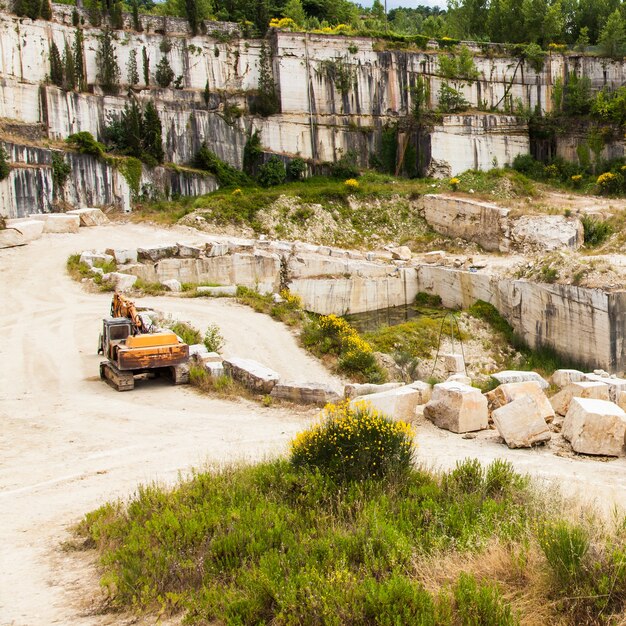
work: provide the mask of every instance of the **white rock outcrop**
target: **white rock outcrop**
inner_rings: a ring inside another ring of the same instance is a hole
[[[626,412],[614,403],[603,400],[580,398],[573,398],[563,423],[562,434],[571,443],[573,451],[584,454],[610,456],[622,456],[624,452],[626,429]]]
[[[344,397],[347,399],[359,396],[363,396],[390,390],[393,389],[404,386],[404,383],[396,382],[392,382],[388,383],[378,384],[363,383],[365,384],[353,383],[345,385],[344,390]]]
[[[509,448],[522,448],[544,443],[550,440],[551,434],[546,422],[541,415],[542,411],[534,398],[530,396],[522,396],[493,411],[492,416],[496,428],[505,441]]]
[[[445,382],[434,386],[431,399],[424,408],[424,416],[440,428],[457,433],[463,433],[481,430],[488,427],[488,405],[487,400],[478,389],[462,384],[450,382]]]
[[[572,369],[559,369],[554,372],[551,377],[551,383],[561,389],[565,388],[571,383],[583,381],[585,378],[585,373],[581,371]]]

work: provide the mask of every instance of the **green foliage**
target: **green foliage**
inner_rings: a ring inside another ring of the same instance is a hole
[[[84,39],[83,32],[80,28],[76,28],[73,49],[75,79],[76,85],[81,92],[86,91],[87,87],[86,80],[86,75],[85,62],[83,49]]]
[[[257,178],[260,185],[264,187],[269,187],[279,185],[285,182],[286,178],[286,171],[284,162],[277,155],[272,155],[267,162],[260,166]]]
[[[272,53],[264,40],[260,48],[259,60],[259,69],[258,94],[251,104],[250,109],[251,113],[260,115],[265,118],[280,111],[280,105],[276,91],[276,87],[273,75],[272,58]]]
[[[250,176],[254,176],[257,172],[262,159],[263,152],[261,142],[261,135],[259,130],[255,130],[253,133],[249,134],[244,148],[243,161],[243,171]]]
[[[72,10],[72,25],[77,28],[80,24],[80,15],[76,7]]]
[[[306,163],[303,158],[298,157],[294,157],[289,161],[287,165],[286,170],[287,177],[289,181],[296,181],[301,180],[306,172]]]
[[[599,91],[593,100],[591,106],[591,115],[600,121],[622,125],[626,124],[626,87],[622,86],[614,91],[610,91],[605,89]]]
[[[209,352],[215,352],[219,353],[224,346],[224,338],[221,333],[219,327],[215,324],[210,324],[204,334],[203,343]]]
[[[146,103],[143,114],[143,129],[142,146],[143,150],[142,155],[144,161],[147,161],[146,155],[150,157],[155,163],[162,163],[164,159],[164,152],[162,144],[162,126],[159,115],[153,102],[150,101]]]
[[[50,0],[41,0],[40,17],[45,20],[50,21],[53,16],[52,12],[52,8]]]
[[[36,20],[41,14],[42,0],[17,0],[15,3],[14,8],[16,15],[29,17],[31,19]]]
[[[131,11],[132,15],[133,29],[137,32],[143,32],[143,26],[139,14],[139,4],[138,0],[131,0]]]
[[[620,10],[616,8],[614,12],[610,14],[599,36],[598,43],[601,54],[607,57],[616,58],[622,58],[626,50],[626,31]]]
[[[52,163],[53,185],[54,193],[57,194],[63,189],[71,171],[71,167],[69,163],[66,163],[62,153],[52,152]]]
[[[100,38],[99,48],[96,54],[96,64],[98,68],[97,79],[105,93],[112,94],[116,94],[119,88],[120,72],[119,67],[117,62],[116,51],[111,32],[108,28],[105,28]]]
[[[105,151],[105,146],[101,143],[95,140],[95,139],[91,133],[87,131],[83,131],[70,135],[65,141],[73,148],[84,154],[89,154],[97,158],[103,158]]]
[[[416,120],[420,121],[428,111],[428,106],[430,98],[430,86],[426,78],[419,75],[416,79],[416,85],[411,89],[412,101],[412,113]]]
[[[10,170],[10,166],[7,154],[3,147],[0,147],[0,181],[5,180],[9,176]]]
[[[519,622],[513,615],[509,604],[502,598],[496,585],[487,583],[478,583],[472,575],[461,573],[453,592],[458,611],[462,618],[464,624],[487,626],[516,626]]]
[[[139,82],[139,78],[137,60],[137,51],[134,49],[129,52],[129,59],[127,65],[127,78],[129,86],[136,86]]]
[[[261,294],[257,291],[238,285],[237,294],[238,301],[251,307],[257,312],[269,315],[275,319],[284,323],[289,326],[295,326],[300,324],[304,318],[304,313],[302,309],[302,302],[297,296],[290,294],[288,290],[283,289],[280,293],[283,302],[275,302],[271,294]]]
[[[613,232],[613,228],[609,222],[597,219],[587,215],[586,215],[581,218],[584,230],[584,242],[587,247],[595,247],[600,245],[606,241]]]
[[[159,86],[163,88],[167,88],[170,85],[174,78],[174,72],[172,69],[166,56],[163,56],[159,62],[156,67],[155,76],[156,81]]]
[[[197,0],[185,0],[185,11],[189,24],[191,31],[192,36],[196,36],[198,33],[199,25],[201,20],[200,17],[199,8]]]
[[[199,330],[195,328],[190,324],[185,322],[168,320],[164,324],[179,337],[183,343],[190,345],[199,344],[203,343],[203,338]]]
[[[353,150],[348,150],[337,160],[331,165],[331,175],[335,178],[346,180],[346,179],[357,178],[359,177],[360,173],[358,166],[358,154]]]
[[[374,331],[370,331],[364,334],[364,339],[371,345],[374,350],[391,354],[401,349],[413,358],[427,358],[431,356],[431,351],[436,348],[441,327],[441,320],[424,315],[400,324],[389,326],[384,326]]]
[[[121,1],[117,1],[112,3],[109,14],[109,18],[111,26],[115,30],[123,30],[124,26],[123,11],[123,7]]]
[[[74,56],[73,51],[68,42],[66,40],[65,44],[63,60],[64,74],[64,83],[63,85],[66,90],[72,90],[76,88],[77,84],[76,80]]]
[[[144,45],[142,48],[142,65],[144,84],[149,87],[150,81],[150,63],[149,58],[146,47]]]
[[[442,113],[454,113],[466,111],[470,105],[469,103],[460,92],[445,83],[442,83],[438,93],[438,110]]]
[[[540,72],[543,68],[545,62],[546,54],[538,44],[534,43],[531,43],[521,48],[521,56],[536,72]]]
[[[212,173],[216,178],[220,187],[236,187],[250,185],[250,180],[247,175],[226,163],[220,159],[203,144],[197,153],[194,158],[193,165],[199,169]]]
[[[413,433],[411,429],[406,423],[392,420],[363,403],[352,406],[347,402],[338,406],[327,406],[322,421],[306,431],[300,433],[292,443],[290,461],[297,468],[304,468],[310,471],[317,471],[337,482],[354,481],[365,481],[369,479],[381,479],[394,475],[398,477],[407,473],[411,465],[413,449],[412,441]]]
[[[62,87],[64,82],[63,77],[63,63],[56,43],[52,42],[49,55],[50,61],[50,81],[55,85]]]
[[[434,294],[430,294],[426,292],[418,292],[415,298],[415,305],[419,307],[438,308],[442,308],[442,301],[441,296]]]
[[[116,159],[115,164],[116,168],[121,172],[128,184],[132,192],[134,198],[137,199],[140,193],[140,189],[142,170],[142,162],[136,157],[129,156]]]
[[[563,521],[553,524],[545,525],[539,532],[539,544],[557,580],[558,584],[568,589],[575,587],[582,577],[583,561],[589,549],[589,539],[588,532],[582,526],[572,525]]]
[[[349,62],[339,57],[331,60],[326,60],[322,62],[321,66],[327,77],[335,86],[338,92],[343,96],[347,96],[355,83],[355,74],[354,70]]]
[[[95,27],[99,27],[102,22],[102,12],[100,2],[100,0],[85,0],[85,7],[87,10],[89,22]]]
[[[474,81],[480,76],[475,64],[473,55],[469,49],[465,46],[461,46],[458,53],[450,55],[440,54],[438,58],[439,62],[439,71],[442,77],[447,80],[459,81]]]

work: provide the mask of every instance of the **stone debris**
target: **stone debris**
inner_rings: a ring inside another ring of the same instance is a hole
[[[582,222],[577,218],[554,215],[525,215],[514,220],[510,232],[510,240],[517,248],[530,251],[549,251],[566,248],[576,250],[584,243],[584,233]]]
[[[499,386],[495,389],[485,394],[488,401],[490,413],[514,401],[524,397],[531,397],[535,402],[538,408],[540,417],[546,422],[552,422],[555,416],[555,412],[550,402],[537,381],[528,381],[516,383],[506,383]]]
[[[367,383],[363,384],[356,383],[348,384],[344,387],[344,397],[347,399],[353,398],[359,396],[363,396],[390,390],[393,389],[404,386],[404,384],[400,382],[389,382],[391,383],[377,384],[371,384]]]
[[[4,248],[8,248],[25,245],[28,243],[27,239],[21,233],[16,230],[10,229],[4,229],[0,231],[0,249]]]
[[[197,358],[197,360],[201,361],[203,355],[208,354],[208,350],[204,344],[189,344],[189,354],[190,358]]]
[[[208,243],[205,247],[205,255],[208,257],[219,257],[228,254],[230,247],[228,243]]]
[[[526,395],[516,399],[493,411],[492,416],[495,426],[509,448],[523,448],[547,442],[551,437],[550,431],[542,415],[542,411],[534,397]]]
[[[161,282],[161,285],[171,292],[175,292],[177,293],[182,291],[182,286],[180,282],[176,279],[169,279]]]
[[[446,382],[434,386],[431,399],[424,408],[424,416],[439,427],[457,433],[462,433],[484,429],[488,427],[488,405],[487,400],[478,389],[460,383]]]
[[[576,397],[596,399],[610,401],[609,388],[605,383],[597,382],[582,381],[572,383],[550,398],[550,402],[553,408],[556,413],[563,416],[567,414],[572,398]]]
[[[454,382],[463,384],[471,386],[472,382],[471,378],[463,374],[453,374],[447,377],[446,382]]]
[[[309,404],[323,406],[329,403],[335,403],[341,400],[339,395],[330,385],[318,383],[278,382],[273,388],[270,394],[272,398],[286,400],[298,404],[308,405]]]
[[[105,250],[107,254],[112,256],[115,260],[118,265],[135,264],[138,260],[138,253],[136,249],[115,249],[109,248]]]
[[[563,423],[562,434],[571,443],[573,451],[584,454],[610,456],[620,456],[624,454],[624,449],[626,430],[626,412],[614,403],[603,400],[580,398],[573,398]]]
[[[208,361],[203,361],[203,366],[205,370],[211,378],[218,378],[225,375],[225,369],[222,362]]]
[[[104,253],[84,251],[80,256],[79,262],[92,267],[97,263],[102,264],[110,263],[115,259],[112,255]]]
[[[197,287],[196,293],[215,297],[227,296],[225,297],[233,297],[237,295],[237,285],[225,285],[223,286],[201,286]]]
[[[131,289],[134,285],[137,280],[137,276],[122,273],[118,272],[112,272],[103,276],[103,279],[111,282],[116,290],[121,291],[126,291]]]
[[[409,261],[412,257],[412,253],[410,249],[406,246],[401,246],[399,247],[390,249],[391,254],[393,260]]]
[[[7,219],[5,223],[7,228],[13,233],[17,233],[19,231],[25,243],[35,240],[40,238],[44,230],[44,224],[41,220],[37,220],[25,218],[17,218],[15,219]],[[4,233],[7,231],[2,231],[0,232]]]
[[[621,378],[608,376],[610,375],[603,371],[596,370],[591,374],[585,374],[585,380],[592,382],[599,382],[607,385],[609,389],[609,400],[613,402],[617,401],[618,392],[626,391],[626,380]]]
[[[156,262],[163,259],[175,256],[178,251],[178,245],[167,245],[165,246],[159,246],[147,248],[138,248],[137,252],[139,260],[145,260],[153,262]]]
[[[177,243],[178,256],[182,258],[200,258],[203,254],[204,250],[200,247],[181,243]]]
[[[562,389],[575,382],[579,382],[585,380],[585,373],[578,370],[570,369],[559,369],[552,374],[551,383],[558,388]]]
[[[251,390],[258,393],[269,394],[279,380],[279,374],[273,370],[253,360],[234,357],[223,361],[224,370],[225,374],[244,385]]]
[[[525,371],[507,370],[490,375],[494,378],[501,384],[531,381],[538,382],[542,389],[546,389],[549,387],[549,383],[537,373],[532,371]]]
[[[416,389],[408,385],[405,385],[397,388],[372,394],[358,396],[352,399],[350,403],[350,407],[355,407],[357,404],[364,403],[383,414],[395,420],[404,420],[406,421],[414,419],[417,406],[422,404],[423,394],[420,389]]]
[[[98,208],[81,208],[67,211],[66,215],[78,215],[81,227],[93,227],[108,224],[110,219]]]

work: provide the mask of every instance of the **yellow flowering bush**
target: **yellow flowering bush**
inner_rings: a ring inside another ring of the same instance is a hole
[[[583,176],[580,174],[575,174],[577,175],[572,175],[570,179],[574,187],[579,187],[582,183]]]
[[[611,194],[618,193],[623,184],[624,180],[623,176],[619,173],[609,172],[605,172],[598,177],[596,182],[600,193],[607,194]]]
[[[231,195],[240,195],[242,194],[242,190],[239,188],[237,188],[233,190]]]
[[[269,28],[274,28],[282,30],[297,30],[298,26],[292,18],[272,18],[269,24]]]
[[[352,178],[348,179],[344,182],[345,186],[352,190],[355,190],[359,188],[359,183],[356,179]]]
[[[407,471],[411,465],[413,454],[413,442],[414,432],[411,426],[401,421],[393,421],[363,402],[352,405],[347,401],[338,405],[327,405],[322,414],[320,421],[309,429],[297,435],[291,443],[291,462],[294,466],[309,469],[316,469],[336,480],[341,481],[365,480],[369,478],[379,478]]]
[[[342,35],[350,35],[354,34],[354,29],[350,25],[344,24],[339,24],[335,26],[326,26],[320,29],[316,29],[311,32],[319,34]]]
[[[449,182],[452,189],[456,191],[460,183],[461,182],[459,178],[455,177],[452,177]]]
[[[301,298],[297,295],[292,293],[287,289],[282,289],[279,294],[290,308],[297,309],[302,309],[302,302]]]

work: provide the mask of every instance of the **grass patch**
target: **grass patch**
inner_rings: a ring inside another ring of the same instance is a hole
[[[204,367],[192,363],[190,366],[190,383],[201,392],[217,396],[226,399],[246,398],[252,400],[257,398],[245,386],[226,375],[211,377]]]
[[[581,218],[584,231],[584,242],[586,247],[596,247],[602,245],[610,236],[613,232],[613,228],[610,222],[596,219],[586,215]]]
[[[72,279],[79,282],[86,278],[91,279],[97,287],[99,291],[107,292],[115,290],[112,281],[104,280],[100,274],[92,272],[90,266],[86,263],[80,261],[81,254],[73,254],[68,257],[66,264],[66,270]],[[102,270],[103,274],[106,274],[117,271],[117,265],[115,260],[107,261],[97,260],[93,262],[93,266]]]
[[[190,324],[189,323],[170,319],[163,322],[164,325],[175,333],[183,342],[189,345],[200,344],[204,341],[201,332]]]
[[[284,323],[288,326],[300,326],[307,317],[302,308],[302,303],[299,297],[290,293],[288,290],[281,290],[280,295],[282,301],[275,301],[273,294],[261,294],[256,291],[243,286],[238,286],[237,291],[237,298],[238,302],[248,305],[257,312],[269,315],[275,319]]]
[[[133,286],[133,290],[141,292],[144,295],[150,295],[155,296],[162,295],[170,292],[159,282],[152,282],[146,281],[138,277]]]

